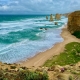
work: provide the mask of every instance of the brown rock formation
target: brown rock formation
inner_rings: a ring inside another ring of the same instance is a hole
[[[50,21],[53,21],[53,15],[51,13],[50,17]]]
[[[80,11],[74,11],[76,12],[72,12],[68,17],[68,30],[71,32],[69,33],[74,33],[76,31],[80,31]]]
[[[61,14],[56,14],[55,17],[56,20],[60,20],[61,18]]]

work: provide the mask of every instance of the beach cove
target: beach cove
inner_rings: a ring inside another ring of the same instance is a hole
[[[34,0],[0,0],[0,80],[80,80],[80,0]]]
[[[50,21],[48,20],[50,19],[46,20],[46,16],[44,15],[4,15],[6,16],[1,16],[0,27],[0,61],[2,61],[4,63],[11,63],[9,64],[17,63],[21,61],[25,61],[29,58],[31,58],[41,52],[43,52],[51,48],[56,44],[54,43],[62,42],[63,40],[61,36],[60,37],[61,31],[61,30],[63,26],[67,21],[67,18],[63,16],[58,20],[54,19],[54,21]],[[49,15],[48,17],[50,17]]]
[[[31,67],[35,67],[36,68],[43,65],[46,61],[46,60],[51,59],[54,55],[58,55],[62,52],[63,52],[65,45],[71,42],[80,42],[80,40],[74,36],[72,35],[71,34],[67,29],[67,25],[64,25],[63,29],[62,30],[61,35],[64,40],[63,42],[57,43],[50,49],[46,50],[48,51],[42,52],[40,53],[32,58],[31,58],[26,61],[21,63],[20,65],[22,66]]]

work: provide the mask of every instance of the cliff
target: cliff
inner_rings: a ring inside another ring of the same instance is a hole
[[[68,19],[68,29],[72,35],[75,31],[80,31],[80,11],[74,11],[76,12],[71,12],[73,13],[69,14]]]

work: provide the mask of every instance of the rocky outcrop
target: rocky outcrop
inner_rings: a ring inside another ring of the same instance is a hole
[[[46,20],[48,20],[48,16],[46,16]]]
[[[53,23],[56,25],[58,25],[58,22]]]
[[[75,31],[80,31],[80,11],[74,11],[76,12],[71,12],[73,13],[69,14],[68,19],[68,29],[72,35]]]
[[[53,15],[51,13],[50,17],[50,21],[53,21]]]
[[[61,18],[61,14],[56,14],[55,17],[56,20],[60,20]]]
[[[66,14],[62,14],[62,16],[69,17],[67,16],[71,13],[64,13]]]

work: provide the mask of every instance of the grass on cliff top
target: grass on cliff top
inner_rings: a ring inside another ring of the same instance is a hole
[[[55,65],[59,65],[64,66],[65,65],[74,64],[80,61],[80,43],[76,42],[72,42],[70,43],[65,46],[65,50],[59,55],[53,56],[51,59],[47,60],[43,66],[48,66],[49,67]]]

